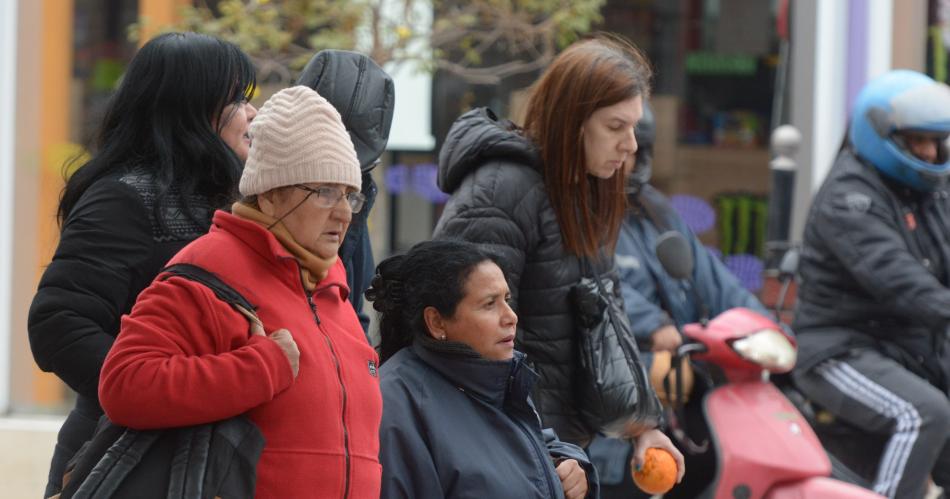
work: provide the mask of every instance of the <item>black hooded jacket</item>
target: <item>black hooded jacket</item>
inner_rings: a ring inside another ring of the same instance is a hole
[[[505,267],[519,319],[516,344],[541,376],[533,397],[545,427],[552,427],[563,440],[585,446],[594,432],[581,421],[576,410],[573,389],[577,367],[577,346],[574,316],[569,298],[570,290],[582,277],[582,265],[579,259],[565,250],[558,222],[544,185],[540,160],[536,147],[508,122],[499,120],[488,108],[479,108],[464,114],[453,124],[440,151],[438,180],[440,188],[451,195],[433,235],[438,238],[457,238],[481,244],[487,250],[499,255]],[[617,280],[612,257],[592,262],[594,273]]]
[[[950,195],[944,188],[928,193],[915,192],[883,178],[874,167],[864,162],[848,150],[843,150],[813,202],[806,226],[800,268],[801,283],[799,289],[795,325],[800,349],[798,369],[808,369],[825,359],[839,355],[853,348],[869,347],[878,349],[936,385],[946,387],[948,358],[946,347],[950,316]]]
[[[295,84],[308,86],[332,103],[339,113],[352,141],[363,173],[371,171],[386,148],[394,112],[395,95],[393,79],[368,56],[355,52],[339,50],[322,50],[308,62]]]

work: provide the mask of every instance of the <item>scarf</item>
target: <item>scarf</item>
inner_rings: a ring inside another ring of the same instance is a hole
[[[330,267],[337,261],[337,255],[325,259],[311,252],[299,244],[282,222],[275,223],[277,219],[260,211],[258,207],[236,201],[232,206],[232,214],[240,218],[255,222],[268,229],[288,252],[299,262],[302,281],[306,290],[311,293],[320,281],[326,278]]]

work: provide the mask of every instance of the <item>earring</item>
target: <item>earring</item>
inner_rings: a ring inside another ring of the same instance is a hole
[[[445,341],[447,337],[446,336],[445,334],[442,334],[440,338],[443,341]]]

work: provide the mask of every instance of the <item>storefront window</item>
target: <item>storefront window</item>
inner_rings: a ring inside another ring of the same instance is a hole
[[[632,40],[647,53],[655,66],[654,95],[679,99],[676,121],[677,143],[729,147],[763,147],[770,117],[777,59],[777,39],[774,27],[774,3],[755,0],[691,0],[675,2],[645,0],[637,2],[610,1],[604,9],[604,30],[621,34]]]

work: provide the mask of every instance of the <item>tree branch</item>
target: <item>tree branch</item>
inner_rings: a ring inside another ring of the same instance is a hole
[[[543,68],[553,59],[563,34],[580,34],[591,21],[598,18],[598,12],[606,0],[468,0],[443,8],[438,6],[439,0],[350,0],[345,3],[335,3],[330,0],[261,1],[257,0],[218,0],[215,12],[210,9],[208,0],[196,0],[186,11],[179,28],[200,31],[234,41],[249,53],[259,70],[261,80],[275,77],[283,81],[290,81],[305,55],[326,48],[355,49],[354,33],[363,26],[370,38],[369,54],[378,64],[420,61],[425,67],[443,69],[474,84],[497,84],[507,77]],[[432,7],[437,17],[430,30],[410,31],[417,27],[412,17],[422,3]],[[507,62],[486,67],[482,66],[483,56],[496,53],[511,59]],[[392,5],[403,15],[399,20],[385,18],[384,2],[400,1]],[[407,50],[424,36],[432,54],[420,54]]]
[[[513,61],[489,67],[467,67],[460,64],[445,60],[436,61],[437,67],[450,72],[473,84],[481,84],[490,85],[499,84],[504,78],[533,71],[546,67],[552,61],[553,57],[542,58],[531,61]]]

